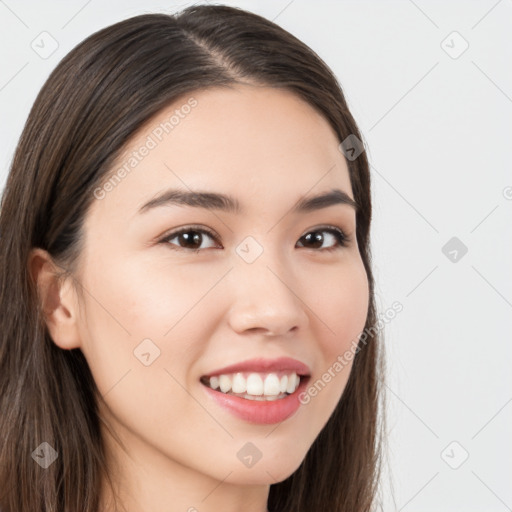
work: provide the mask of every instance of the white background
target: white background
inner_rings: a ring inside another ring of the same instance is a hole
[[[245,8],[275,21],[314,49],[336,73],[365,140],[372,173],[374,212],[372,239],[378,305],[381,313],[398,300],[405,308],[385,328],[388,369],[389,460],[395,496],[394,503],[388,477],[383,483],[384,511],[512,511],[512,278],[512,180],[510,147],[512,131],[512,2],[508,0],[434,2],[425,0],[313,2],[286,0],[270,2],[241,1],[224,3]],[[84,38],[107,25],[144,12],[173,12],[195,2],[147,1],[23,1],[0,1],[0,183],[3,188],[17,140],[37,92],[60,59]],[[50,33],[60,46],[45,60],[30,47],[44,30]],[[454,236],[468,248],[468,253],[446,256],[441,249]]]

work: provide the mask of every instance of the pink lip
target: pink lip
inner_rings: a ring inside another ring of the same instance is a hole
[[[309,367],[305,364],[295,359],[287,357],[283,357],[272,360],[261,358],[247,360],[215,370],[203,376],[206,377],[217,376],[223,374],[229,374],[239,372],[264,372],[293,371],[299,375],[307,376],[311,374]]]
[[[259,424],[273,424],[281,422],[293,415],[299,408],[301,404],[299,396],[306,388],[310,377],[303,377],[296,391],[284,398],[271,401],[259,401],[246,399],[236,396],[222,393],[205,385],[202,386],[205,392],[219,405],[224,408],[236,417],[249,422]]]

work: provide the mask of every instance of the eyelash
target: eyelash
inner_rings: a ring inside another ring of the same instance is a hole
[[[214,241],[218,243],[218,240],[216,235],[208,229],[196,226],[186,226],[167,235],[158,242],[161,243],[169,244],[172,250],[191,252],[197,253],[206,249],[190,249],[171,245],[169,241],[182,234],[192,232],[206,234],[211,237]],[[307,234],[321,232],[327,232],[333,235],[337,241],[337,245],[323,249],[312,249],[321,252],[332,252],[336,250],[339,250],[347,246],[351,240],[340,228],[333,226],[322,226],[309,231],[300,238],[304,238]]]

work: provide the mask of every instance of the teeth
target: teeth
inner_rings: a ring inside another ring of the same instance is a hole
[[[219,378],[216,376],[210,378],[210,387],[212,387],[212,389],[217,389],[219,386]]]
[[[251,373],[248,377],[246,381],[246,389],[241,392],[245,391],[251,395],[259,396],[263,395],[263,388],[264,384],[261,376],[255,373]],[[242,375],[241,378],[245,380]],[[237,374],[240,375],[242,374]]]
[[[231,390],[232,385],[231,378],[227,375],[220,375],[219,380],[220,390],[224,393],[226,393]]]
[[[287,375],[283,375],[280,381],[280,391],[282,392],[286,392],[287,388],[288,381],[288,377]]]
[[[234,393],[242,393],[246,392],[246,382],[242,374],[239,373],[235,374],[235,375],[232,380],[232,384],[231,391]]]
[[[280,392],[280,380],[276,374],[269,374],[264,381],[264,385],[263,394],[267,396],[269,395],[272,396],[278,395]]]
[[[288,380],[288,382],[286,390],[287,393],[293,393],[296,389],[298,387],[299,381],[299,377],[295,374],[293,374]]]
[[[262,374],[258,373],[253,373],[245,374],[240,372],[235,374],[224,374],[204,379],[204,383],[213,389],[220,388],[221,392],[225,393],[245,395],[243,397],[248,399],[273,400],[279,398],[284,397],[286,393],[291,394],[296,390],[300,382],[300,377],[294,372],[283,374],[280,377],[275,373]]]

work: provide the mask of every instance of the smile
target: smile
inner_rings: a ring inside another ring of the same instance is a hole
[[[281,422],[291,417],[301,406],[299,396],[306,388],[311,376],[299,376],[293,372],[280,375],[275,373],[265,374],[250,373],[246,375],[231,374],[223,374],[213,377],[202,377],[201,382],[206,395],[218,406],[240,419],[255,424],[273,424]],[[233,385],[235,390],[247,388],[241,393],[233,393]],[[271,390],[272,394],[264,394],[266,385],[267,393]],[[282,392],[283,388],[286,382],[286,390]],[[220,389],[221,381],[224,391]],[[219,386],[214,390],[213,385]],[[253,394],[256,390],[260,394]],[[248,388],[251,393],[246,393]]]
[[[300,377],[294,372],[285,372],[280,372],[265,373],[247,372],[239,372],[231,374],[223,374],[216,376],[202,378],[201,382],[214,390],[218,389],[223,393],[251,400],[268,401],[281,399],[295,392],[300,383]]]

